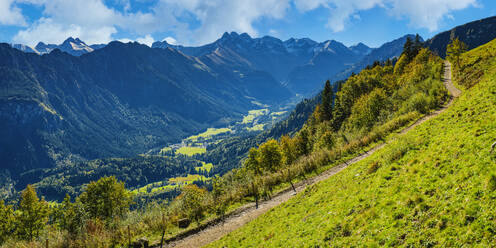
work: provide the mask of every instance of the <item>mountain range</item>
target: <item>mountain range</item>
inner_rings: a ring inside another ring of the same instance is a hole
[[[378,48],[371,48],[362,43],[348,47],[335,40],[317,42],[307,38],[282,40],[268,36],[253,38],[245,33],[227,32],[213,43],[195,47],[172,45],[165,42],[156,42],[150,47],[134,42],[125,44],[117,41],[101,45],[89,45],[77,38],[69,38],[60,45],[48,45],[40,42],[35,48],[22,45],[0,44],[0,71],[4,76],[0,78],[0,158],[4,162],[1,169],[14,176],[29,170],[40,168],[48,168],[77,161],[97,158],[134,156],[154,148],[173,143],[209,127],[225,125],[240,119],[249,110],[259,108],[260,104],[276,106],[302,96],[306,97],[315,95],[327,79],[334,81],[344,78],[354,70],[359,70],[372,62],[400,56],[405,39],[413,35],[407,35],[387,43]]]
[[[196,58],[185,55],[173,49],[153,49],[137,43],[112,42],[102,49],[77,57],[57,50],[42,56],[31,53],[24,53],[5,44],[0,44],[0,100],[0,157],[3,162],[2,168],[17,173],[31,169],[51,167],[72,160],[135,155],[153,147],[177,141],[186,136],[210,127],[241,118],[242,114],[255,107],[253,98],[265,103],[281,102],[292,97],[288,90],[266,73],[254,71],[241,76],[224,75],[208,67]]]
[[[409,35],[400,38],[375,49],[361,43],[348,47],[338,41],[330,40],[319,42],[306,38],[297,39],[293,38],[283,41],[277,38],[269,36],[258,38],[252,38],[246,33],[226,32],[223,36],[214,42],[206,45],[194,47],[168,44],[166,41],[154,42],[151,48],[172,48],[188,56],[195,57],[204,64],[222,74],[237,77],[247,75],[253,75],[254,72],[270,74],[273,78],[285,86],[294,94],[310,96],[320,89],[322,82],[328,79],[335,79],[335,75],[343,75],[338,79],[343,79],[351,68],[361,69],[376,60],[385,60],[399,55],[405,40]],[[103,48],[107,44],[88,45],[78,38],[70,37],[60,45],[39,43],[34,47],[21,44],[11,44],[12,47],[27,53],[35,53],[39,55],[47,54],[57,49],[75,56],[79,56]]]
[[[78,38],[69,37],[69,38],[65,40],[62,44],[58,45],[52,44],[47,44],[40,42],[34,47],[26,45],[20,44],[11,44],[12,47],[27,53],[35,53],[40,55],[49,53],[56,49],[63,51],[75,56],[80,56],[83,54],[89,53],[101,48],[107,45],[105,44],[100,44],[88,45],[83,41]]]
[[[392,58],[397,57],[401,54],[403,50],[403,46],[408,38],[413,40],[416,36],[409,34],[394,40],[386,43],[377,48],[373,49],[367,54],[358,62],[346,69],[337,74],[334,78],[336,80],[341,80],[346,78],[352,73],[357,73],[368,66],[368,65],[372,65],[375,61],[385,61]],[[421,41],[424,40],[420,37]]]
[[[216,68],[228,68],[233,71],[240,72],[248,70],[270,71],[274,78],[282,83],[295,93],[308,96],[320,89],[322,82],[333,77],[337,73],[356,63],[374,50],[362,43],[349,47],[334,40],[330,40],[322,42],[317,42],[307,38],[298,39],[292,38],[285,41],[269,36],[254,39],[245,33],[241,34],[234,32],[226,33],[215,42],[203,46],[195,47],[188,47],[169,44],[165,41],[153,43],[152,48],[173,48],[191,56],[195,56],[209,66]]]

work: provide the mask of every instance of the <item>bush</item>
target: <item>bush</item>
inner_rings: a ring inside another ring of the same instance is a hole
[[[367,172],[369,174],[371,174],[377,171],[380,167],[380,163],[377,161],[375,161],[369,165]]]
[[[492,191],[496,190],[496,175],[493,174],[489,176],[487,183],[487,189],[491,191]]]

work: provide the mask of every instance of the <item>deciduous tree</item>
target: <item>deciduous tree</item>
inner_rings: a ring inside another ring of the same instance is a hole
[[[88,184],[85,191],[80,196],[81,201],[88,213],[90,218],[98,218],[104,220],[109,220],[117,216],[122,217],[127,212],[132,201],[130,193],[126,190],[123,182],[119,182],[114,176],[110,177],[101,177],[98,181],[94,181]]]
[[[280,150],[279,146],[276,140],[272,139],[270,139],[259,147],[260,164],[264,169],[272,171],[276,171],[280,166],[282,163],[282,154]]]

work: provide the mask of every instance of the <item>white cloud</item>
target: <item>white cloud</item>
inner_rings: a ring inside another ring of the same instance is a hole
[[[155,16],[151,13],[144,13],[138,12],[134,13],[120,12],[107,6],[100,0],[17,0],[24,2],[43,6],[43,17],[33,23],[26,29],[18,32],[13,39],[14,42],[19,42],[27,44],[34,44],[40,41],[51,43],[59,44],[69,36],[78,37],[89,44],[102,43],[106,43],[113,40],[112,36],[117,33],[118,28],[125,29],[138,34],[151,34],[147,30]],[[144,43],[149,43],[151,36],[147,37],[146,36],[141,38]],[[123,1],[127,8],[129,2]],[[153,20],[154,23],[158,20]],[[152,28],[151,30],[156,31]]]
[[[412,26],[419,28],[426,28],[430,31],[434,31],[438,29],[438,25],[445,17],[449,18],[451,12],[473,6],[477,6],[477,0],[411,0],[294,0],[297,9],[304,12],[321,7],[329,9],[329,15],[327,23],[327,27],[336,32],[343,31],[351,18],[360,19],[359,12],[368,10],[376,7],[380,7],[385,9],[392,15],[398,18],[408,18]]]
[[[22,14],[20,9],[15,6],[14,5],[14,0],[0,0],[0,25],[24,26],[26,25],[26,23],[25,19]]]
[[[171,32],[174,36],[174,43],[167,41],[171,44],[177,43],[176,38],[181,44],[196,45],[211,42],[220,37],[223,32],[229,31],[246,32],[255,37],[259,35],[254,23],[263,19],[281,19],[285,17],[289,9],[294,5],[300,12],[307,12],[321,7],[328,9],[329,13],[326,26],[336,32],[343,31],[351,21],[359,21],[361,12],[377,7],[382,8],[396,18],[407,18],[412,26],[419,28],[426,28],[432,31],[436,30],[440,22],[445,18],[450,18],[452,12],[472,6],[477,6],[477,0],[315,0],[208,0],[156,0],[147,12],[132,11],[132,1],[126,0],[114,0],[118,5],[119,10],[107,6],[103,0],[0,0],[0,24],[7,25],[26,25],[25,19],[19,9],[15,7],[15,2],[27,3],[41,5],[43,10],[43,17],[32,23],[26,29],[19,31],[13,41],[32,45],[41,40],[52,43],[59,43],[69,36],[78,37],[89,44],[110,42],[116,33],[121,30],[127,31],[128,35],[139,37],[134,39],[143,44],[150,44],[154,41],[151,35],[160,32]]]
[[[134,42],[137,42],[141,44],[147,45],[147,46],[151,47],[151,46],[155,40],[154,39],[151,35],[145,35],[147,36],[137,38],[136,40],[131,39],[127,38],[122,38],[117,40],[124,43]]]
[[[150,47],[151,47],[153,42],[155,41],[153,37],[152,36],[148,34],[148,35],[144,36],[146,37],[141,37],[136,40],[139,43],[144,44]]]
[[[133,42],[135,41],[128,38],[122,38],[117,40],[123,43],[126,43]]]
[[[18,32],[13,38],[14,43],[21,43],[33,46],[37,44],[38,41],[42,41],[48,43],[59,44],[69,37],[78,37],[89,44],[107,43],[112,40],[111,36],[118,31],[112,26],[102,26],[97,28],[93,28],[84,26],[80,26],[76,24],[61,24],[50,18],[41,18],[29,28]]]
[[[262,18],[268,18],[279,19],[283,18],[290,7],[290,0],[254,0],[250,1],[242,0],[213,0],[209,1],[193,0],[161,0],[159,6],[156,10],[157,15],[160,15],[162,11],[172,13],[177,24],[183,18],[192,15],[200,24],[198,28],[184,30],[179,28],[175,30],[177,37],[184,43],[188,43],[199,44],[213,41],[221,36],[223,32],[229,31],[246,32],[253,36],[258,36],[258,31],[254,28],[253,23]]]
[[[390,9],[392,14],[398,17],[406,17],[410,20],[410,24],[415,27],[427,28],[430,32],[437,30],[439,24],[443,19],[452,17],[450,13],[453,11],[464,9],[471,6],[477,6],[478,4],[476,0],[459,0],[455,1],[451,0],[423,0],[409,1],[395,0],[390,3],[391,7]]]
[[[167,37],[162,41],[165,41],[169,44],[173,45],[177,45],[177,40],[175,38],[171,37]]]

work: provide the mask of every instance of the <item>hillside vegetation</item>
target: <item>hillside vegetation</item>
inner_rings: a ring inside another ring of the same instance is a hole
[[[289,244],[296,247],[309,247],[322,246],[347,247],[359,244],[365,246],[447,247],[468,246],[490,247],[496,243],[496,224],[495,220],[496,206],[496,154],[490,152],[490,146],[496,139],[496,58],[496,40],[460,56],[460,64],[455,63],[454,77],[457,83],[466,89],[460,98],[445,112],[436,118],[430,120],[404,135],[396,137],[386,146],[368,158],[349,167],[339,174],[307,189],[292,199],[215,243],[210,247],[280,247]]]
[[[441,83],[442,60],[435,56],[429,51],[421,48],[421,43],[409,41],[405,45],[403,54],[395,65],[389,60],[383,63],[375,63],[338,86],[339,90],[335,97],[328,81],[321,95],[321,101],[310,116],[303,128],[292,136],[284,136],[279,140],[270,139],[256,148],[252,148],[243,168],[233,170],[220,177],[216,177],[203,188],[193,185],[185,186],[179,196],[167,205],[148,203],[146,208],[129,211],[131,194],[114,178],[103,178],[95,182],[90,183],[73,202],[67,197],[63,203],[49,209],[41,215],[31,212],[32,218],[43,224],[49,224],[48,228],[43,225],[32,226],[27,223],[20,223],[23,211],[9,206],[3,208],[3,212],[14,224],[8,227],[0,236],[7,241],[8,246],[34,246],[42,244],[24,241],[44,241],[39,237],[48,237],[61,246],[79,247],[83,244],[109,246],[126,243],[130,233],[132,239],[145,236],[158,241],[164,230],[167,237],[178,234],[186,229],[177,227],[185,219],[192,222],[186,230],[196,227],[214,218],[221,217],[247,202],[262,199],[270,199],[273,194],[308,176],[322,171],[360,153],[364,149],[384,140],[393,132],[410,123],[443,104],[446,99],[446,90]],[[34,189],[28,188],[22,195],[21,202],[27,201],[25,196],[30,196],[32,206],[46,209],[47,203],[34,197]],[[21,235],[20,228],[25,226],[32,229],[32,234],[28,237]],[[91,215],[85,209],[96,209]]]

